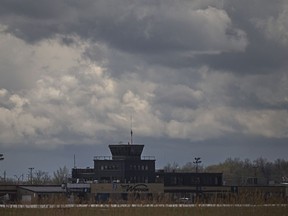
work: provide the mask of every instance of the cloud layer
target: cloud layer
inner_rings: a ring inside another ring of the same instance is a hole
[[[250,136],[274,139],[286,139],[288,135],[288,81],[286,56],[288,56],[288,17],[286,1],[277,0],[277,5],[268,1],[254,0],[248,9],[245,2],[233,1],[166,1],[123,1],[115,7],[115,1],[73,1],[27,1],[1,0],[0,23],[0,146],[36,146],[40,148],[56,148],[63,145],[96,144],[129,140],[129,132],[133,115],[133,128],[138,136],[160,139],[179,139],[195,142],[234,136]]]

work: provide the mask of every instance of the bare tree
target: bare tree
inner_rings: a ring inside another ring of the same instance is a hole
[[[176,162],[173,162],[173,164],[169,163],[168,164],[163,167],[165,168],[163,168],[165,172],[170,172],[179,170],[180,167],[179,166]]]
[[[43,170],[38,170],[34,172],[34,176],[33,181],[34,184],[46,184],[51,183],[51,179],[48,173],[49,172],[41,171]]]
[[[60,167],[59,169],[54,172],[53,171],[54,178],[52,179],[53,183],[57,184],[61,184],[65,182],[67,182],[67,181],[69,174],[69,170],[65,165],[64,167]]]

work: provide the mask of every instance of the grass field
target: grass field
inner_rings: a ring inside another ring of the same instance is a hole
[[[91,216],[105,215],[106,216],[151,216],[168,215],[185,215],[218,216],[228,215],[237,216],[259,216],[279,216],[283,216],[288,215],[288,206],[247,206],[243,207],[237,206],[213,207],[203,207],[199,206],[187,207],[111,207],[107,206],[105,207],[88,207],[54,208],[0,208],[0,215],[3,216],[47,216]]]

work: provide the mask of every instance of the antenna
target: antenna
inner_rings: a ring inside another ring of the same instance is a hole
[[[131,120],[133,120],[132,115],[132,113],[130,117],[131,125],[131,133],[130,142],[132,146],[133,144],[133,134],[132,125],[133,121]]]
[[[76,170],[76,155],[74,153],[74,167]]]

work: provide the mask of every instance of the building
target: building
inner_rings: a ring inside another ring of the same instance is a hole
[[[53,202],[53,200],[57,200],[57,201],[66,197],[66,189],[60,185],[19,185],[18,187],[17,185],[18,200],[22,203],[28,203],[45,202],[45,203],[49,202]]]
[[[114,144],[109,146],[110,151],[113,156],[94,156],[94,168],[86,168],[82,169],[76,168],[72,169],[72,176],[73,182],[80,182],[78,181],[86,182],[109,183],[113,182],[124,183],[155,183],[155,157],[151,156],[146,156],[142,157],[142,152],[145,145],[132,144]]]
[[[153,196],[156,194],[165,194],[176,199],[181,196],[192,197],[200,193],[223,191],[223,188],[219,189],[223,184],[222,173],[174,172],[166,172],[162,170],[155,171],[155,157],[151,156],[142,156],[144,145],[127,143],[129,144],[116,144],[108,145],[112,156],[94,156],[94,168],[76,168],[72,169],[72,182],[77,183],[91,183],[91,192],[96,198],[96,200],[111,199],[127,199],[130,194],[141,193],[142,197]]]

